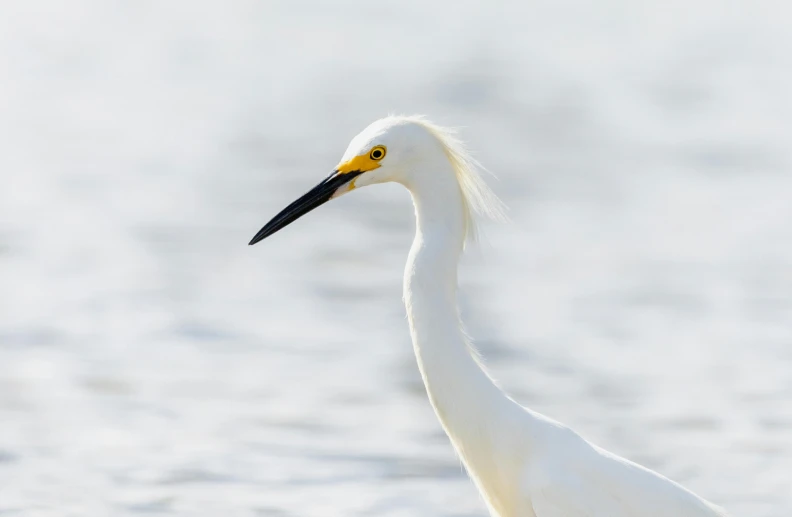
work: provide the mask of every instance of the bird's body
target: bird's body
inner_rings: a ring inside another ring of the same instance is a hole
[[[724,517],[724,511],[661,475],[601,449],[562,424],[522,407],[506,395],[484,371],[464,332],[458,313],[456,299],[458,262],[467,237],[472,231],[472,213],[498,209],[497,201],[477,174],[476,165],[448,132],[416,117],[390,117],[375,122],[353,140],[341,163],[329,178],[273,219],[250,243],[259,241],[325,201],[366,184],[390,181],[402,183],[411,193],[416,211],[416,234],[405,269],[404,298],[415,353],[429,399],[443,427],[494,517]],[[386,152],[392,163],[385,165]]]

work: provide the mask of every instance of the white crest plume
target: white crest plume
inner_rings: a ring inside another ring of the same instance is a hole
[[[500,222],[507,221],[506,207],[485,181],[481,174],[485,172],[495,177],[492,173],[484,168],[470,153],[463,141],[458,138],[456,128],[448,128],[439,126],[426,119],[423,115],[399,116],[392,115],[387,118],[398,119],[405,122],[411,122],[419,125],[426,129],[439,142],[454,170],[462,195],[464,204],[466,236],[470,240],[476,240],[478,234],[476,222],[480,217]]]

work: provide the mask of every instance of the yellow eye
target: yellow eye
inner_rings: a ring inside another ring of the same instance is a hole
[[[375,146],[370,152],[370,158],[376,161],[378,161],[384,158],[386,154],[386,148],[383,146]]]

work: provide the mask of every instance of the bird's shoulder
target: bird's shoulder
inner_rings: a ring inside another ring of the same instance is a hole
[[[636,517],[725,517],[721,510],[674,482],[655,472],[591,444],[570,429],[570,433],[559,433],[565,442],[557,441],[546,450],[539,453],[525,474],[523,491],[529,498],[537,517]],[[570,447],[564,450],[559,449],[563,445]]]

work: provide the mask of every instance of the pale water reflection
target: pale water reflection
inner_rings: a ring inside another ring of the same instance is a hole
[[[328,173],[356,132],[388,111],[425,113],[441,123],[459,125],[479,158],[501,179],[493,186],[511,208],[512,224],[487,227],[487,241],[464,260],[462,309],[493,373],[519,401],[574,426],[592,440],[677,479],[738,515],[769,517],[792,514],[792,110],[787,6],[779,3],[729,10],[718,2],[493,3],[359,2],[11,2],[0,18],[0,142],[0,405],[0,514],[45,516],[208,515],[249,516],[484,516],[484,509],[428,407],[412,354],[401,302],[401,272],[413,230],[409,197],[397,187],[371,188],[330,204],[254,249],[245,244],[269,217]]]

